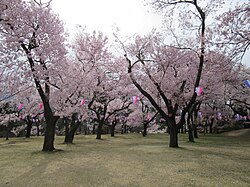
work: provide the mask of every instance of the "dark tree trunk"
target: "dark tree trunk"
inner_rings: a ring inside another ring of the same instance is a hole
[[[79,126],[80,126],[81,122],[77,120],[77,113],[73,113],[75,114],[72,114],[72,117],[70,125],[68,124],[66,119],[65,118],[66,122],[65,135],[64,143],[72,144],[73,142],[75,133]]]
[[[193,128],[193,121],[192,114],[188,113],[188,117],[187,121],[188,125],[188,134],[189,142],[194,142],[194,138],[193,131],[194,133]]]
[[[143,133],[142,134],[144,138],[147,134],[147,130],[148,124],[144,122],[143,127]]]
[[[124,134],[124,125],[122,125],[121,134]]]
[[[113,123],[110,127],[111,137],[114,137],[115,131],[115,125]]]
[[[109,134],[110,132],[109,127],[107,126],[105,126],[105,134]]]
[[[111,137],[114,137],[115,129],[116,124],[117,126],[117,119],[115,118],[112,122],[111,127],[110,125],[110,129]]]
[[[67,135],[65,134],[64,144],[65,143],[72,144],[74,139],[74,137],[77,127],[75,128],[71,128]]]
[[[194,120],[193,126],[194,134],[194,138],[198,138],[198,133],[197,128],[198,122],[198,118],[197,114],[198,110],[194,110],[194,117],[193,122]]]
[[[170,129],[170,138],[169,147],[178,148],[178,128],[175,126],[171,125],[169,129]]]
[[[6,140],[9,140],[9,135],[10,127],[10,123],[9,121],[6,127]]]
[[[124,125],[124,133],[128,133],[128,130],[127,125]]]
[[[98,123],[97,134],[96,139],[101,139],[102,129],[103,123],[101,122]]]
[[[182,125],[180,130],[183,135],[184,133],[184,125]]]
[[[64,117],[65,131],[65,136],[64,143],[66,143],[69,138],[69,137],[70,129],[69,131],[70,127],[69,128],[70,125],[67,118],[65,117]]]
[[[207,132],[208,134],[207,130],[208,122],[208,118],[207,116],[204,124],[204,137]]]
[[[26,121],[27,126],[26,131],[26,135],[25,136],[26,138],[30,138],[31,131],[32,125],[32,120],[30,116],[28,114]]]
[[[213,134],[211,133],[213,133],[212,127],[214,122],[214,118],[211,118],[211,121],[209,125],[209,133]]]
[[[204,123],[204,127],[203,131],[204,129],[204,133],[203,133],[205,137],[206,131],[206,125]]]
[[[47,114],[47,117],[45,114],[46,126],[45,131],[45,135],[43,147],[42,151],[49,152],[54,151],[55,149],[54,145],[55,129],[56,123],[59,118],[58,116],[54,116],[49,114]]]
[[[74,133],[73,134],[70,130],[69,133],[68,131],[66,135],[65,133],[65,136],[64,143],[68,144],[72,144],[73,143]]]
[[[188,132],[189,142],[194,142],[194,138],[192,126],[191,124],[188,124]]]
[[[93,128],[92,134],[95,134],[96,133],[95,126],[96,128],[96,123],[95,125],[94,123]]]
[[[194,138],[198,138],[197,124],[194,124]]]
[[[37,132],[37,136],[41,135],[40,134],[39,123],[38,122],[34,123],[36,124]]]

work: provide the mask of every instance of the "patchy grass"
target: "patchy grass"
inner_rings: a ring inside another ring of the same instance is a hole
[[[151,134],[144,138],[139,134],[117,135],[113,138],[108,135],[104,135],[102,140],[97,140],[91,135],[75,137],[75,144],[71,145],[62,144],[64,137],[56,137],[56,148],[63,149],[63,151],[52,153],[45,153],[41,151],[43,141],[43,137],[33,137],[29,139],[21,138],[12,138],[8,141],[0,138],[0,186],[25,187],[74,187],[97,186],[164,186],[224,186],[228,187],[233,186],[249,186],[250,182],[250,130],[247,134],[240,134],[237,136],[228,136],[227,134],[202,136],[193,143],[187,142],[187,135],[180,135],[180,148],[176,149],[168,147],[168,134]]]

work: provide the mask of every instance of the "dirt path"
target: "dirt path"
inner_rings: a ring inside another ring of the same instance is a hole
[[[236,137],[244,136],[249,135],[250,137],[250,129],[239,129],[241,130],[236,130],[228,132],[223,133],[223,135],[227,136]]]

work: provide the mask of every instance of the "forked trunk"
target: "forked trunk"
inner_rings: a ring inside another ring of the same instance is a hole
[[[79,126],[80,126],[81,122],[79,121],[75,122],[77,123],[73,122],[70,127],[69,129],[67,126],[66,130],[67,128],[67,132],[65,132],[65,136],[64,143],[72,144],[73,142],[75,133]]]
[[[169,147],[176,148],[178,148],[178,128],[177,127],[172,125],[172,127],[171,125],[169,129],[170,131],[170,138]]]

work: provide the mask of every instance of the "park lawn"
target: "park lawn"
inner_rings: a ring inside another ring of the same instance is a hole
[[[77,135],[73,145],[68,145],[62,144],[64,137],[56,137],[56,148],[64,150],[52,153],[45,153],[41,151],[43,141],[43,137],[19,138],[10,138],[10,140],[0,139],[0,186],[3,187],[64,187],[99,186],[128,186],[130,187],[141,186],[145,187],[150,186],[210,186],[241,187],[250,185],[250,132],[248,128],[247,133],[233,136],[229,134],[219,135],[200,135],[195,144],[187,142],[187,135],[180,135],[179,148],[177,149],[168,147],[168,134],[151,134],[144,138],[139,134],[116,134],[116,138],[108,135],[102,135],[103,140],[96,140],[94,135]]]

